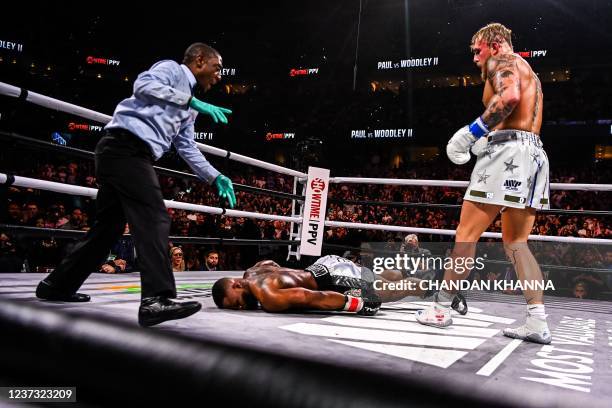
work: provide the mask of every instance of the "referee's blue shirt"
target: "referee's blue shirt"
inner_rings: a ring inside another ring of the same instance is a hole
[[[196,83],[196,78],[187,66],[168,60],[164,60],[155,64],[147,71],[140,74],[134,83],[133,94],[130,98],[125,99],[117,105],[112,120],[104,127],[107,129],[120,128],[128,130],[142,139],[149,145],[155,160],[159,159],[174,144],[179,154],[188,164],[197,176],[211,184],[220,173],[204,157],[197,147],[194,138],[194,125],[197,112],[189,107],[188,103]]]

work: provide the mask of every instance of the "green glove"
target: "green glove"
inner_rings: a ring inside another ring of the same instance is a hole
[[[215,180],[214,183],[218,190],[218,193],[221,198],[227,198],[230,208],[234,208],[236,203],[236,199],[233,187],[232,181],[227,177],[223,175],[219,175]]]
[[[221,122],[227,125],[228,121],[225,114],[230,114],[233,112],[231,110],[206,103],[201,101],[194,97],[192,97],[189,102],[189,106],[195,110],[199,112],[211,116],[215,123]]]

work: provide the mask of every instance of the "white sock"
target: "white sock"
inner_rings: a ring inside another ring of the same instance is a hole
[[[537,318],[541,320],[546,320],[545,308],[544,304],[533,304],[531,305],[527,305],[527,311],[529,316]]]

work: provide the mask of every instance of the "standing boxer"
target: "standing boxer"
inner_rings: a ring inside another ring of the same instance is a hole
[[[491,23],[482,28],[472,37],[471,47],[474,62],[481,70],[481,75],[485,84],[483,102],[486,108],[481,116],[455,133],[447,145],[447,155],[452,162],[459,165],[470,161],[470,147],[477,158],[464,199],[452,257],[474,257],[477,242],[501,210],[503,244],[506,253],[516,269],[520,281],[542,281],[543,277],[538,264],[527,244],[528,236],[534,224],[536,209],[549,209],[549,164],[539,136],[542,121],[543,97],[540,81],[527,62],[512,51],[511,30],[499,23]],[[551,335],[547,324],[542,290],[524,290],[527,303],[527,316],[525,324],[517,328],[504,330],[505,336],[546,344],[551,343]],[[443,327],[451,324],[450,307],[466,314],[467,308],[456,307],[455,292],[442,290],[434,295],[434,304],[416,314],[421,324]],[[446,283],[466,278],[452,269],[447,269],[444,276]]]

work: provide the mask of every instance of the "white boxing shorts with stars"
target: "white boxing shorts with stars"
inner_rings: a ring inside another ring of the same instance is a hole
[[[488,141],[486,149],[478,156],[477,161],[471,175],[470,183],[465,193],[464,200],[483,203],[499,205],[504,207],[523,208],[549,209],[549,161],[539,136],[533,133],[519,130],[500,130],[489,133],[487,137]]]

